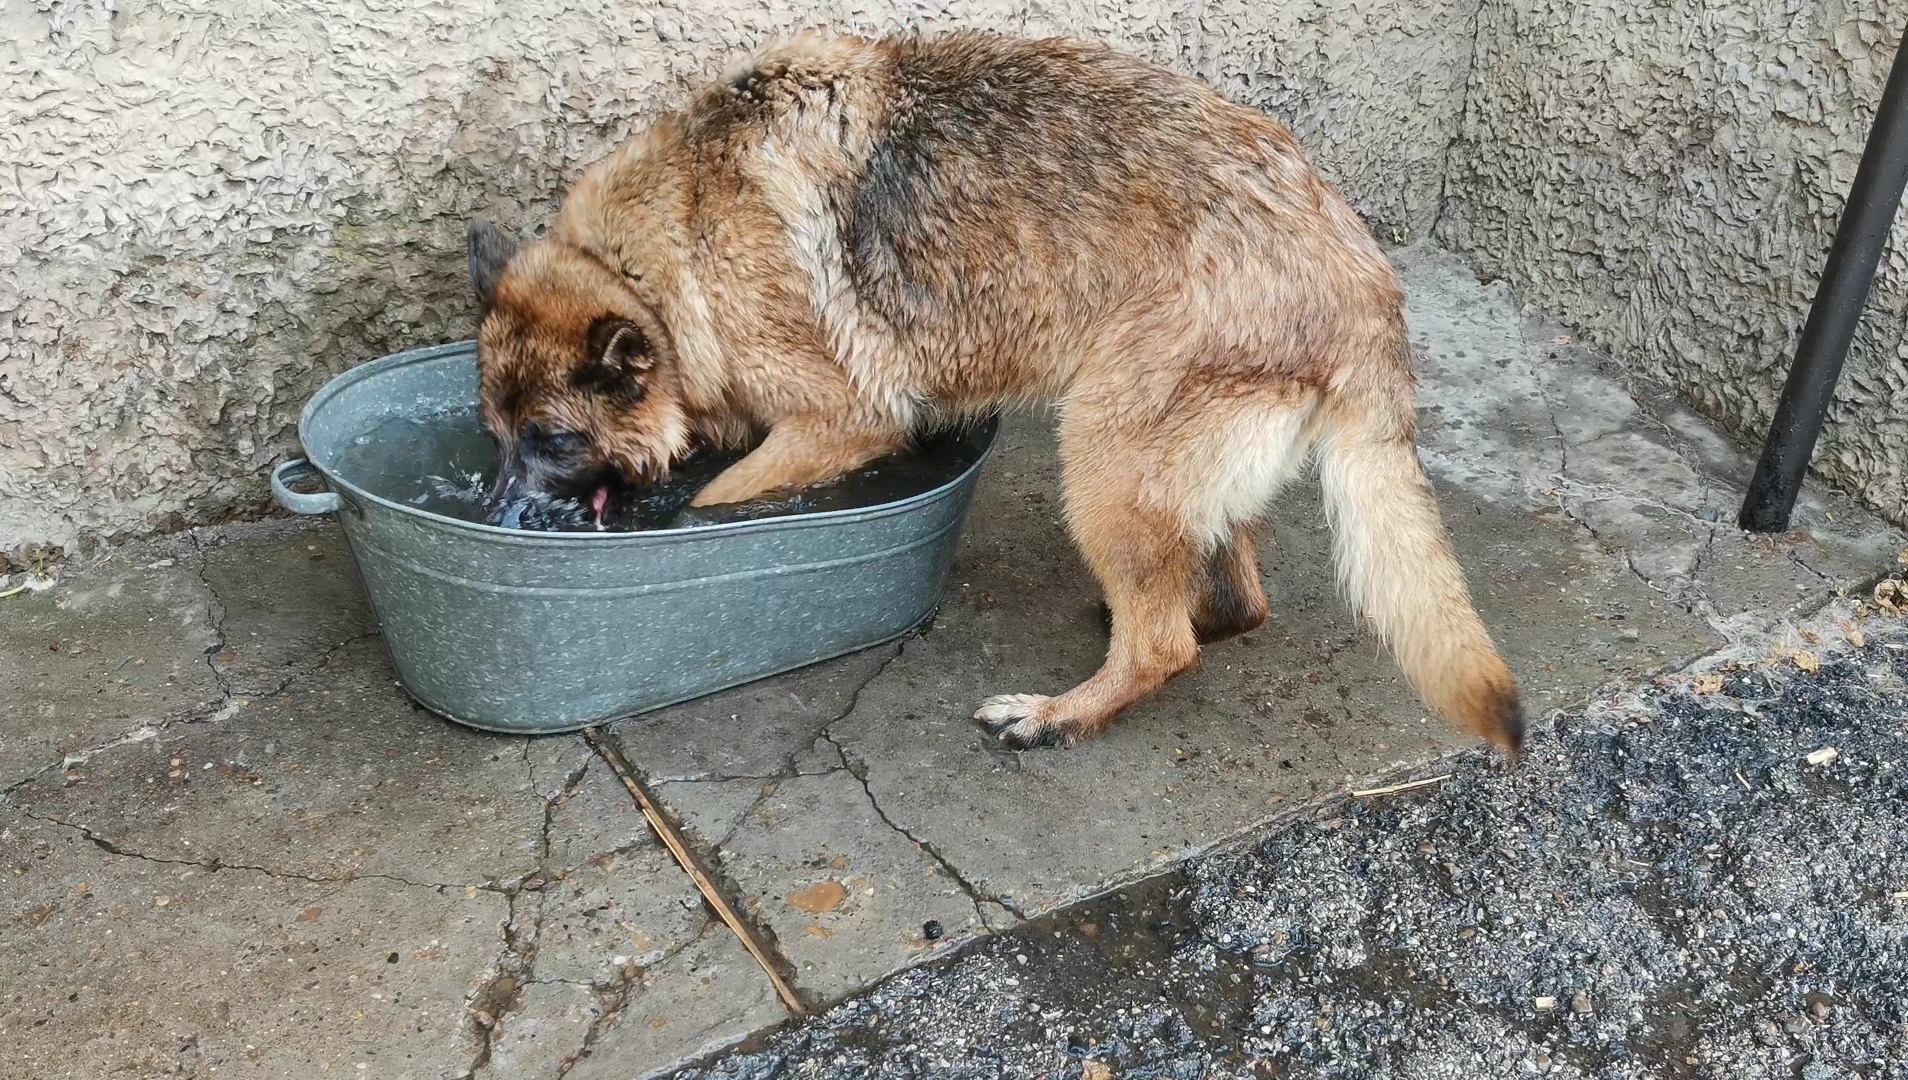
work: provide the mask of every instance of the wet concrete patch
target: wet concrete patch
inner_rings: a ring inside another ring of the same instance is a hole
[[[1754,461],[1749,454],[1676,401],[1667,389],[1639,378],[1579,343],[1567,328],[1517,304],[1502,282],[1480,287],[1462,263],[1432,247],[1419,245],[1393,255],[1405,281],[1420,372],[1420,450],[1433,475],[1473,497],[1513,509],[1550,510],[1585,530],[1592,542],[1659,594],[1731,638],[1812,609],[1833,592],[1858,586],[1880,572],[1908,537],[1842,494],[1811,483],[1799,499],[1792,532],[1776,538],[1745,535],[1732,524]]]

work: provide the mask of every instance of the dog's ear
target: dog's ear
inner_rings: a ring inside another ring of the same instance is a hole
[[[493,303],[496,286],[505,266],[518,250],[518,244],[513,238],[486,222],[473,219],[468,228],[468,270],[481,312],[487,312]]]
[[[650,340],[641,328],[625,319],[605,315],[591,324],[587,341],[588,355],[583,365],[574,372],[572,382],[580,388],[613,396],[627,404],[632,404],[643,396],[647,373],[654,367],[656,357]]]

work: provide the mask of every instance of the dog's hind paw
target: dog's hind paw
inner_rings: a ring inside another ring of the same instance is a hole
[[[1008,749],[1019,750],[1066,744],[1070,742],[1061,727],[1045,720],[1043,706],[1052,699],[1046,696],[1030,694],[1009,694],[987,698],[973,716]]]

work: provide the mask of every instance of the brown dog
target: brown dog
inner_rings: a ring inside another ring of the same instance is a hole
[[[1286,128],[1185,78],[1094,44],[958,34],[893,40],[814,36],[760,53],[591,168],[570,192],[549,237],[522,250],[487,225],[472,225],[470,265],[484,311],[479,340],[483,416],[518,481],[603,502],[611,479],[654,479],[694,442],[761,445],[697,495],[702,506],[826,480],[900,447],[926,422],[1023,402],[1057,402],[1066,519],[1112,610],[1112,640],[1103,668],[1066,694],[994,696],[975,714],[1012,747],[1079,740],[1195,662],[1199,645],[1253,629],[1268,613],[1255,562],[1254,527],[1269,500],[1315,450],[1335,539],[1337,578],[1430,704],[1462,726],[1516,752],[1524,729],[1517,687],[1472,606],[1413,447],[1413,388],[1398,279],[1352,210],[1305,162]]]

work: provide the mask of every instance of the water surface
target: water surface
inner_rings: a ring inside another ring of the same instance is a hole
[[[347,480],[380,497],[454,519],[533,531],[627,531],[700,525],[875,506],[925,493],[952,481],[973,464],[985,449],[984,431],[977,427],[941,430],[922,437],[914,449],[880,459],[833,482],[736,504],[688,508],[692,496],[742,455],[703,453],[676,467],[664,482],[635,492],[611,507],[600,526],[580,501],[530,497],[492,506],[485,499],[498,465],[497,449],[472,410],[386,420],[349,443],[339,455],[335,468]]]

